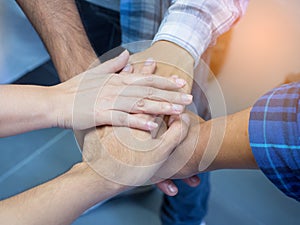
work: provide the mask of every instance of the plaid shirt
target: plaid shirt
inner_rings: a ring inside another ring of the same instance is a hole
[[[300,201],[300,107],[300,82],[296,83],[293,83],[276,88],[259,99],[252,109],[249,124],[249,133],[250,143],[253,153],[260,168],[271,181],[281,190],[287,195],[299,201]]]
[[[154,37],[154,41],[165,40],[175,43],[188,51],[194,58],[197,64],[202,54],[210,44],[214,42],[219,35],[230,29],[230,28],[245,11],[249,0],[159,0],[120,0],[120,10],[122,33],[122,41],[125,43],[143,40],[152,40]]]

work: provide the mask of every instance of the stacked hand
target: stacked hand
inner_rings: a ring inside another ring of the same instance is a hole
[[[169,157],[177,147],[176,155],[180,148],[184,148],[180,144],[186,139],[189,128],[189,116],[183,113],[184,109],[183,105],[191,104],[191,96],[180,92],[185,85],[186,82],[176,76],[169,78],[158,77],[150,74],[154,73],[156,64],[151,60],[147,60],[146,63],[132,66],[128,64],[119,75],[115,74],[111,76],[111,84],[115,84],[121,86],[121,91],[112,94],[111,107],[118,104],[120,97],[124,99],[124,107],[131,113],[139,113],[159,115],[163,114],[168,115],[172,115],[168,126],[162,126],[166,129],[161,129],[161,135],[154,139],[148,132],[135,131],[127,128],[129,120],[118,124],[124,126],[123,128],[107,127],[95,130],[93,129],[87,131],[84,138],[83,153],[83,158],[98,174],[107,179],[117,183],[129,186],[136,186],[144,184],[150,180],[154,183],[162,180],[162,177],[154,175],[159,171],[159,175],[164,170],[158,170],[167,162],[170,166],[170,168],[174,167],[174,161],[170,161]],[[136,98],[144,98],[148,98],[140,105],[145,105],[145,101],[153,100],[152,104],[158,106],[150,111],[149,108],[141,110],[136,107],[135,102],[139,102]],[[140,114],[127,114],[137,119],[142,119],[144,126],[130,126],[150,131],[149,126],[144,127],[148,118],[153,122],[153,117],[144,116]],[[159,184],[159,186],[166,194],[173,195],[177,193],[170,190],[170,184],[174,187],[170,180]],[[193,186],[200,184],[198,179],[193,183],[193,179],[186,179],[187,183]],[[181,169],[184,165],[181,164],[169,173],[172,176]],[[173,110],[169,102],[182,105],[174,105],[181,110]],[[114,114],[108,114],[108,120],[114,118]],[[197,139],[191,138],[187,141],[196,143]],[[143,87],[131,86],[135,82]],[[144,85],[151,85],[151,88],[145,89]],[[129,73],[136,73],[143,74],[138,76]],[[154,87],[164,89],[169,91],[154,89]],[[190,160],[186,157],[185,164]],[[159,100],[164,100],[168,102],[159,102]],[[139,90],[139,93],[135,93],[134,90]],[[110,87],[107,93],[113,89]],[[116,69],[120,70],[123,69],[119,67]],[[191,157],[193,152],[189,152]],[[135,98],[131,103],[132,97]],[[115,117],[117,121],[119,117]],[[126,86],[124,90],[124,83]]]
[[[186,85],[185,81],[174,76],[167,78],[155,75],[150,75],[155,68],[155,63],[146,63],[139,74],[131,74],[132,70],[129,65],[126,68],[129,58],[129,53],[126,51],[118,57],[100,65],[79,75],[68,81],[51,88],[53,115],[57,118],[52,118],[57,124],[52,125],[65,128],[72,128],[76,130],[83,130],[92,127],[104,125],[124,126],[146,130],[154,130],[158,125],[154,122],[152,117],[145,118],[140,114],[178,115],[182,113],[185,105],[191,104],[192,96],[178,91]],[[117,72],[125,68],[121,73],[117,74]]]

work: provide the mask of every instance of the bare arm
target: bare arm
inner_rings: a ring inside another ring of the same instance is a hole
[[[0,137],[12,135],[36,129],[52,127],[70,128],[79,130],[83,130],[91,127],[104,125],[127,126],[149,131],[157,127],[157,124],[149,120],[142,118],[138,113],[161,114],[172,115],[182,113],[185,105],[190,104],[192,100],[192,96],[180,93],[176,91],[184,86],[185,82],[182,80],[172,78],[168,79],[153,75],[151,77],[135,74],[130,75],[124,72],[120,74],[113,74],[121,69],[127,64],[130,54],[126,51],[118,57],[100,65],[56,86],[49,87],[18,85],[6,85],[0,86],[0,105],[6,105],[0,112]],[[152,89],[153,94],[146,99],[143,97]],[[157,99],[162,99],[162,101],[157,101]]]
[[[129,186],[140,185],[152,177],[155,172],[159,168],[176,146],[179,143],[186,137],[189,125],[189,119],[187,115],[182,115],[180,120],[179,116],[174,116],[174,122],[161,138],[149,140],[148,144],[152,147],[151,151],[142,152],[134,151],[128,152],[117,149],[111,149],[111,154],[117,153],[117,161],[109,157],[102,158],[105,151],[101,145],[97,148],[93,145],[89,146],[95,139],[90,142],[85,143],[83,156],[88,163],[84,162],[77,164],[69,171],[53,180],[20,194],[0,202],[0,221],[6,224],[17,225],[21,224],[34,225],[44,224],[51,225],[68,225],[86,210],[98,202],[130,188]],[[113,178],[120,177],[122,180],[114,179],[107,180],[103,178],[108,174]],[[131,169],[126,171],[123,162],[127,165],[132,165]]]
[[[97,58],[91,46],[86,34],[83,26],[74,0],[54,0],[50,1],[40,0],[16,0],[27,16],[42,39],[53,61],[62,81],[64,81],[86,70]]]
[[[205,149],[206,145],[209,141],[213,142],[217,138],[222,135],[219,133],[225,132],[220,148],[215,158],[207,169],[207,171],[215,170],[220,169],[258,169],[250,146],[248,130],[248,126],[251,108],[245,110],[225,117],[214,119],[203,124],[203,128],[200,129],[205,131],[201,134],[205,137],[199,137],[199,142],[196,149],[197,156],[199,163],[202,158],[200,155],[200,151]],[[226,119],[226,124],[225,131],[221,126],[219,130],[217,128],[218,133],[211,133],[212,126],[218,127],[218,124],[220,124]],[[205,151],[212,151],[209,148]],[[210,141],[209,138],[213,138]]]
[[[93,171],[86,163],[79,163],[66,173],[46,183],[8,199],[0,202],[0,219],[3,224],[19,225],[23,224],[34,225],[42,224],[53,225],[65,225],[69,224],[83,213],[87,209],[97,203],[126,189],[126,187],[110,182],[106,180]]]
[[[248,132],[248,126],[250,109],[245,110],[225,117],[218,118],[205,122],[199,117],[191,113],[190,112],[191,120],[191,126],[188,137],[175,149],[179,156],[183,156],[192,149],[193,152],[190,156],[186,164],[182,164],[183,168],[173,177],[178,178],[184,178],[198,173],[221,169],[258,169],[250,146]],[[160,173],[163,171],[168,171],[170,167],[176,163],[180,162],[180,159],[174,160],[174,157],[173,160],[169,160],[161,169]],[[205,152],[207,153],[216,152],[215,157],[212,158],[205,156]],[[226,127],[223,126],[226,120]],[[199,167],[201,161],[202,168]],[[221,143],[219,145],[215,143]]]

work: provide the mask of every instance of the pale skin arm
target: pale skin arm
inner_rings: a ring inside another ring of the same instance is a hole
[[[102,159],[98,153],[102,149],[89,148],[88,144],[84,148],[84,152],[87,151],[95,156],[89,163],[83,162],[76,165],[69,171],[53,180],[10,198],[0,202],[0,221],[5,224],[16,225],[38,225],[42,224],[53,225],[66,225],[72,222],[86,210],[95,204],[130,188],[131,185],[122,185],[117,182],[112,182],[103,178],[101,173],[96,173],[98,164],[92,163]],[[159,162],[158,167],[143,167],[135,172],[127,173],[129,171],[118,170],[120,177],[125,177],[129,184],[143,183],[146,178],[151,178],[162,163],[166,160],[177,144],[181,142],[187,135],[189,126],[189,116],[182,114],[181,119],[177,116],[173,116],[175,121],[161,138],[150,140],[151,144],[158,146],[151,150],[153,151],[143,152],[132,151],[130,155],[125,152],[119,152],[118,157],[128,163],[137,162],[141,162],[146,165]],[[112,161],[105,159],[104,169],[108,168]],[[131,183],[134,179],[135,183]]]
[[[85,32],[74,0],[51,1],[37,0],[33,1],[25,0],[17,0],[17,1],[41,37],[49,52],[62,81],[69,79],[85,70],[97,59],[96,55],[91,46]],[[163,61],[164,65],[158,63],[157,74],[162,74],[167,77],[171,75],[175,74],[182,78],[190,77],[179,70],[174,68],[173,65],[177,65],[183,69],[187,70],[187,74],[192,74],[192,70],[194,62],[192,57],[188,52],[176,45],[165,41],[159,41],[143,53],[139,54],[133,61],[144,61],[152,56],[155,60]],[[82,133],[76,132],[79,142],[82,143],[83,139]],[[192,81],[187,80],[188,84],[184,90],[190,90]],[[105,126],[97,130],[103,130],[98,134],[107,133]]]
[[[70,224],[86,210],[98,202],[103,200],[127,189],[127,187],[119,185],[104,179],[96,173],[85,163],[79,163],[64,174],[46,183],[10,198],[0,202],[0,219],[3,224],[17,225],[21,224],[34,225],[44,224],[51,225],[65,225]]]
[[[30,20],[33,25],[40,35],[50,54],[58,71],[62,81],[66,80],[85,70],[96,60],[96,56],[90,44],[80,19],[74,0],[51,1],[37,0],[33,1],[23,0],[16,0],[19,4]],[[133,57],[132,62],[143,61],[152,56],[155,60],[159,61],[156,73],[166,76],[170,76],[175,74],[182,78],[193,77],[193,72],[194,59],[186,50],[172,43],[165,41],[158,41],[143,53],[137,54]],[[111,127],[98,128],[98,135],[100,136],[111,131]],[[84,133],[76,132],[77,141],[82,144],[84,137]],[[192,79],[188,79],[188,84],[183,92],[190,93],[191,89]],[[135,132],[145,134],[139,130]]]
[[[148,76],[124,73],[118,74],[113,74],[123,68],[127,64],[130,54],[126,51],[118,57],[98,66],[63,83],[55,86],[49,87],[18,85],[6,85],[0,86],[0,104],[5,106],[0,113],[0,137],[13,135],[24,132],[37,129],[53,127],[70,128],[80,130],[87,129],[91,127],[105,125],[128,126],[144,130],[151,130],[156,128],[158,125],[149,119],[142,118],[138,113],[161,114],[174,115],[182,113],[185,105],[190,104],[192,100],[192,96],[175,91],[185,86],[185,81],[181,79],[173,78],[164,79],[159,76],[152,75]],[[144,99],[145,95],[150,90],[154,93],[146,99]],[[163,99],[163,102],[156,100]],[[144,65],[144,70],[148,67]]]

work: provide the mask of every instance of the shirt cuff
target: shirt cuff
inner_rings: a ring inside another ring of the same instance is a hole
[[[300,115],[299,111],[300,87],[300,83],[293,83],[288,85],[284,85],[269,92],[258,100],[253,107],[250,114],[249,127],[249,133],[250,145],[257,163],[261,170],[267,177],[274,184],[287,195],[299,201],[300,201],[300,147],[299,128]]]
[[[163,40],[172,42],[178,45],[188,51],[193,57],[195,62],[195,66],[198,65],[201,56],[206,49],[209,45],[211,41],[211,35],[212,37],[211,29],[208,24],[204,22],[202,17],[200,16],[184,13],[186,12],[177,12],[168,15],[164,20],[161,27],[160,27],[158,32],[153,41],[153,43],[159,41]],[[185,18],[179,21],[178,18]],[[200,27],[202,29],[195,29]]]

